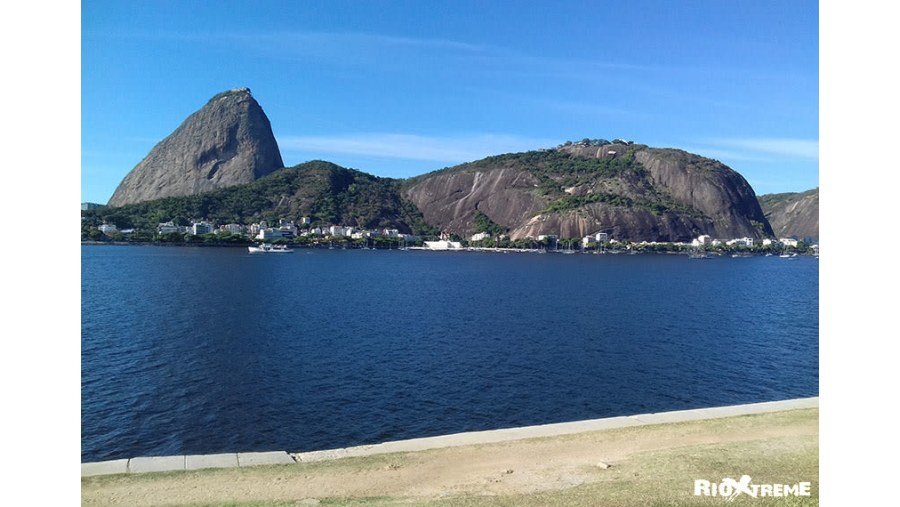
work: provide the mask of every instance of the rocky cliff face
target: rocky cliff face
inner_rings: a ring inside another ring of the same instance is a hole
[[[765,214],[778,238],[789,237],[819,239],[819,189],[817,188],[800,193],[769,194],[761,196],[759,200]]]
[[[711,220],[705,233],[718,238],[760,237],[770,235],[772,231],[763,213],[755,193],[749,184],[740,174],[721,163],[679,150],[649,148],[636,152],[636,159],[648,169],[652,184],[662,188],[678,203],[698,211]]]
[[[425,177],[404,193],[404,197],[414,203],[422,212],[427,223],[443,231],[449,231],[469,235],[474,232],[472,221],[476,211],[480,211],[502,226],[511,228],[521,224],[523,219],[536,215],[546,206],[546,200],[531,192],[538,183],[538,179],[530,173],[514,167],[499,167],[489,170],[470,170],[452,171]]]
[[[752,189],[742,176],[721,163],[679,150],[651,148],[641,145],[607,143],[601,146],[581,144],[540,151],[494,157],[444,170],[410,180],[403,195],[420,209],[428,223],[444,230],[467,236],[477,232],[474,217],[479,212],[508,230],[512,239],[550,235],[577,237],[604,231],[616,239],[638,241],[689,241],[703,233],[722,239],[771,236],[772,232]]]
[[[240,88],[216,95],[203,107],[191,115],[171,134],[154,147],[150,152],[122,181],[107,204],[114,207],[167,197],[193,195],[231,186],[249,183],[284,166],[269,120],[247,88]]]

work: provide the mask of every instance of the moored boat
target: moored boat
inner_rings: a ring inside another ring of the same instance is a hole
[[[248,246],[249,253],[293,253],[293,249],[289,249],[286,245],[276,245],[265,243],[263,243],[256,246]]]

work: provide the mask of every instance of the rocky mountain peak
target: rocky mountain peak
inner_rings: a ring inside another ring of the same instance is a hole
[[[429,224],[465,237],[479,231],[487,221],[507,231],[511,239],[556,235],[565,238],[603,232],[619,240],[688,241],[702,234],[724,239],[745,237],[758,238],[772,236],[772,231],[750,186],[740,174],[719,162],[679,150],[650,147],[623,140],[610,141],[587,140],[550,149],[497,156],[438,171],[410,180],[403,195],[418,207]]]
[[[284,166],[269,120],[248,88],[236,88],[215,95],[200,109],[192,114],[171,134],[156,145],[144,159],[133,168],[116,189],[108,204],[113,207],[168,197],[193,195],[241,184],[249,183]]]

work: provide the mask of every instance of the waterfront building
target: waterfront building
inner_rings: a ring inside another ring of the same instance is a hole
[[[280,233],[282,238],[290,239],[296,237],[296,228],[292,225],[287,225],[279,227],[278,230]]]
[[[180,227],[176,225],[171,221],[163,223],[159,223],[157,229],[158,234],[164,234],[177,233],[182,232]]]
[[[259,230],[255,237],[257,239],[265,241],[270,240],[286,238],[290,238],[294,237],[290,231],[286,231],[279,228],[264,228]],[[284,235],[287,233],[289,236]]]
[[[212,224],[203,220],[198,222],[194,222],[191,227],[191,234],[196,236],[199,235],[208,234],[213,232],[214,228]]]
[[[754,247],[754,239],[746,237],[744,238],[739,238],[726,241],[726,245],[731,246],[741,246]]]
[[[221,231],[229,233],[233,235],[243,235],[245,230],[245,226],[238,224],[231,223],[233,224],[229,224],[223,225],[220,229]]]
[[[699,247],[706,246],[712,244],[712,238],[708,235],[701,235],[692,241],[691,245],[695,247]]]

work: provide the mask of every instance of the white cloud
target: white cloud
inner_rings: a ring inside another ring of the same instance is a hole
[[[335,136],[291,136],[278,138],[278,143],[282,150],[348,155],[360,155],[385,158],[457,163],[476,160],[492,155],[551,147],[560,144],[558,140],[541,139],[499,134],[486,134],[451,136],[426,136],[411,134],[379,133],[358,133]]]
[[[708,143],[715,146],[743,152],[745,157],[749,157],[755,154],[787,156],[810,159],[818,159],[818,140],[813,140],[786,138],[756,138],[734,139],[719,138],[706,140]]]

